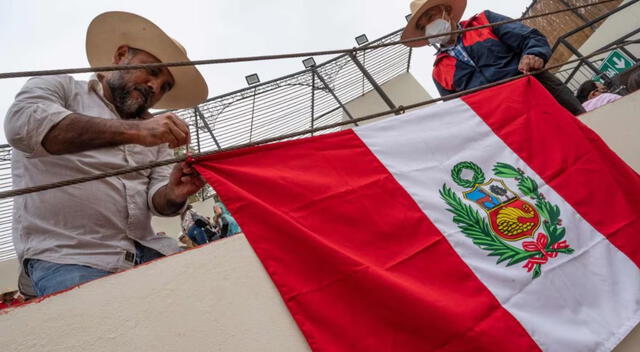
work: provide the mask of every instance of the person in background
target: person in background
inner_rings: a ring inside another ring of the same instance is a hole
[[[221,236],[222,238],[231,236],[242,232],[237,222],[229,212],[226,207],[222,202],[219,201],[214,204],[213,210],[214,212],[214,221],[220,229]]]
[[[408,42],[404,45],[412,47],[431,45],[437,49],[437,54],[432,75],[435,84],[442,97],[526,73],[534,72],[544,68],[551,55],[551,49],[545,36],[537,30],[518,22],[483,28],[453,35],[447,33],[456,30],[493,24],[511,19],[488,10],[476,15],[465,21],[460,21],[466,6],[467,0],[413,0],[410,5],[412,16],[402,34],[402,40],[441,34],[445,35],[425,40]],[[575,115],[583,113],[584,109],[571,92],[557,77],[547,71],[533,75],[555,98],[562,106]]]
[[[589,80],[583,83],[578,89],[575,97],[580,101],[587,112],[592,111],[602,106],[620,99],[622,96],[608,92],[608,89],[601,83]]]
[[[183,234],[187,236],[191,241],[197,245],[200,245],[208,243],[207,233],[205,232],[203,224],[198,224],[197,222],[207,221],[194,210],[193,211],[192,205],[187,205],[186,209],[181,215],[181,222]]]

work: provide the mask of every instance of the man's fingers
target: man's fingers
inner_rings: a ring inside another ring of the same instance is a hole
[[[544,66],[544,60],[540,58],[536,57],[535,60],[535,69],[538,70],[542,69]]]
[[[169,147],[173,149],[174,148],[176,148],[180,146],[179,142],[176,138],[171,132],[165,131],[161,137],[160,138],[162,143],[168,143]]]
[[[181,183],[196,185],[199,189],[207,183],[198,175],[185,175],[180,178]]]
[[[528,60],[527,56],[523,56],[520,61],[519,65],[518,66],[518,70],[524,73],[527,73],[528,68],[527,61]]]
[[[175,148],[184,145],[187,143],[187,134],[180,129],[172,123],[168,123],[166,126],[171,135],[175,138],[177,145],[172,148]]]
[[[530,73],[532,71],[536,71],[542,69],[544,66],[544,60],[534,55],[526,55],[522,57],[518,67],[518,70],[526,74]]]
[[[172,113],[168,113],[168,117],[175,125],[178,128],[186,135],[189,135],[189,128],[187,124],[181,119],[176,115]]]
[[[167,113],[155,117],[153,123],[155,126],[157,133],[155,138],[159,139],[158,143],[169,143],[169,148],[175,148],[187,144],[190,138],[189,128],[188,125],[173,113]]]

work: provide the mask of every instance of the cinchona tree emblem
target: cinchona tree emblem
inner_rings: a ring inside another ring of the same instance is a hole
[[[483,170],[473,162],[464,161],[455,165],[451,172],[452,179],[457,185],[467,190],[461,193],[466,202],[445,184],[439,193],[449,207],[447,210],[453,214],[453,220],[467,237],[482,250],[489,251],[488,256],[498,256],[497,263],[507,262],[507,266],[525,262],[523,266],[528,272],[533,272],[534,279],[541,275],[543,265],[560,254],[572,254],[574,251],[564,238],[567,230],[562,226],[559,207],[548,202],[539,190],[536,182],[521,170],[505,163],[497,163],[492,170],[496,177],[486,182]],[[505,182],[499,178],[516,180],[519,192],[529,199],[524,199],[510,189]],[[462,178],[462,174],[467,169],[473,176],[469,179]],[[484,217],[477,209],[484,211]]]

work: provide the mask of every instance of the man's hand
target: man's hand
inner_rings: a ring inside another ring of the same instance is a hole
[[[170,148],[176,148],[188,143],[190,134],[188,125],[174,113],[165,113],[137,122],[138,129],[136,134],[135,143],[141,145],[149,147],[158,145],[168,143]]]
[[[518,68],[518,70],[526,74],[535,71],[542,69],[544,66],[544,60],[534,55],[524,55],[521,59]]]
[[[207,182],[197,172],[193,167],[188,165],[186,162],[182,162],[182,163],[175,165],[170,175],[167,189],[169,197],[173,200],[181,203],[187,200],[188,197],[200,190]]]
[[[198,174],[194,168],[183,162],[174,167],[170,175],[168,184],[157,191],[153,197],[154,206],[159,213],[167,215],[176,214],[188,199],[188,197],[200,190],[206,183],[204,179]]]

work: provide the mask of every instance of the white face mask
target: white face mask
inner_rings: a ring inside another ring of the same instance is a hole
[[[428,36],[451,32],[451,22],[444,19],[438,19],[428,24],[425,28],[425,35]],[[436,44],[441,45],[446,43],[450,41],[451,37],[450,34],[444,36],[432,38],[428,39],[430,44]]]

